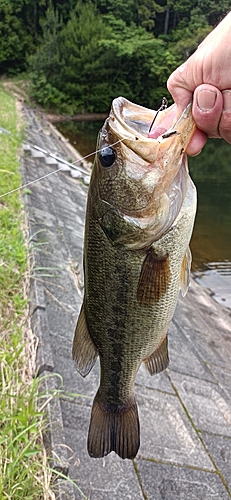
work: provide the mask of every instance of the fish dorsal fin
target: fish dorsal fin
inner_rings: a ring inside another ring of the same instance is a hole
[[[78,372],[85,378],[91,370],[95,363],[98,353],[97,349],[90,336],[87,325],[85,315],[84,304],[83,304],[80,312],[76,328],[73,342],[72,353],[73,360],[75,361]]]
[[[137,298],[138,302],[142,305],[152,305],[159,301],[162,296],[166,293],[170,277],[170,273],[169,258],[168,254],[161,256],[156,255],[155,250],[151,247],[147,252],[147,254],[142,266],[137,291]]]
[[[93,458],[97,458],[104,457],[112,451],[114,451],[123,459],[133,459],[136,455],[138,451],[140,443],[140,435],[139,420],[136,402],[133,397],[124,405],[107,404],[102,401],[98,392],[94,400],[92,410],[88,438],[88,453]]]
[[[168,367],[169,361],[168,350],[168,346],[167,335],[161,342],[159,346],[149,357],[144,360],[143,360],[146,368],[150,375],[153,375],[158,373],[162,371]]]
[[[183,298],[185,296],[188,290],[190,278],[190,273],[192,258],[191,252],[189,247],[188,247],[184,256],[182,263],[180,277],[180,287]]]

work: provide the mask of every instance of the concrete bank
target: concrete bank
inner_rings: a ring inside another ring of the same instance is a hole
[[[82,255],[85,211],[87,188],[83,180],[89,173],[83,163],[80,178],[75,178],[69,163],[65,169],[29,186],[24,196],[29,228],[30,241],[34,268],[31,280],[31,325],[39,339],[37,366],[40,373],[54,375],[46,380],[47,390],[62,388],[62,397],[51,402],[49,408],[51,432],[47,437],[55,465],[60,471],[67,473],[89,500],[225,500],[231,497],[231,323],[230,310],[216,303],[208,291],[192,281],[188,294],[184,299],[180,298],[169,332],[170,366],[166,371],[155,377],[150,377],[142,366],[136,380],[136,396],[139,409],[141,428],[141,446],[137,457],[134,461],[122,460],[112,453],[104,459],[95,460],[88,457],[86,443],[92,400],[98,387],[99,367],[95,367],[85,380],[75,370],[71,357],[72,339],[83,296]],[[69,162],[76,159],[74,151],[70,152],[67,145],[47,122],[42,121],[38,114],[25,108],[25,113],[28,124],[26,130],[26,145],[22,161],[23,180],[27,183],[60,167],[60,162],[31,147],[35,143],[43,150],[50,150],[57,158],[61,157]],[[57,498],[75,500],[83,498],[77,487],[63,481],[58,484]]]

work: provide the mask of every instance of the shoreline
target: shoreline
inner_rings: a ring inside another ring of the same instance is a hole
[[[52,123],[55,123],[65,121],[94,121],[106,119],[108,115],[108,113],[89,113],[79,114],[71,116],[56,114],[41,112],[42,117]]]
[[[53,113],[48,111],[46,111],[41,108],[33,102],[31,100],[26,92],[22,89],[15,83],[10,81],[2,81],[4,89],[11,93],[21,105],[24,105],[34,110],[40,115],[40,117],[52,123],[63,121],[70,121],[77,120],[75,121],[101,120],[106,119],[108,115],[110,110],[106,113],[89,113],[77,114],[72,116]]]

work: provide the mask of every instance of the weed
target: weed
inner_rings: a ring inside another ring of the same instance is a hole
[[[62,389],[48,395],[41,392],[41,378],[34,378],[34,370],[37,341],[31,331],[28,318],[28,290],[29,272],[28,268],[29,254],[25,236],[26,228],[22,200],[18,191],[0,199],[0,499],[17,500],[55,500],[55,480],[66,480],[77,490],[81,497],[87,500],[86,496],[76,484],[62,473],[49,467],[42,439],[42,434],[47,425],[44,411],[51,400],[56,397],[64,396]],[[22,141],[22,133],[19,129],[19,121],[15,105],[15,99],[0,86],[0,195],[19,187],[21,183],[18,155]],[[32,236],[28,242],[30,246],[30,253],[34,249],[39,250],[39,246],[47,244],[41,230]],[[38,267],[32,270],[39,275],[34,279],[41,279],[47,276],[55,278],[54,272],[60,271],[55,268]],[[71,398],[77,395],[70,394],[65,396]],[[39,241],[34,241],[36,236],[39,236]]]
[[[54,495],[50,488],[51,473],[47,470],[46,459],[41,437],[43,428],[45,424],[44,413],[38,410],[38,388],[39,380],[33,377],[36,342],[30,330],[27,317],[27,291],[28,261],[27,248],[25,242],[25,231],[21,230],[25,226],[23,206],[17,191],[0,202],[0,377],[0,499],[7,499],[22,500],[53,499]],[[22,139],[22,133],[18,125],[19,121],[15,104],[15,99],[0,87],[0,128],[11,133],[4,132],[0,133],[0,194],[20,186],[19,160],[18,156]]]

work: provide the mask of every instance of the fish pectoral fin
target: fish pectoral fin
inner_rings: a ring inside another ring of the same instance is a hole
[[[182,263],[180,277],[180,289],[183,297],[185,296],[188,290],[190,279],[190,274],[192,258],[191,252],[189,247],[188,247],[184,256]]]
[[[123,406],[104,404],[100,399],[99,393],[97,393],[94,400],[93,404],[90,424],[88,438],[88,452],[91,457],[96,458],[104,457],[112,451],[114,451],[123,459],[133,459],[136,455],[138,451],[140,443],[140,433],[138,412],[136,403],[133,397],[127,404]]]
[[[140,275],[139,280],[137,291],[137,298],[138,302],[142,305],[152,305],[158,302],[162,296],[166,293],[170,277],[170,271],[169,258],[168,254],[161,256],[156,255],[155,250],[151,247],[148,251],[143,263]]]
[[[168,343],[167,334],[166,336],[156,350],[149,356],[145,359],[143,361],[147,370],[151,376],[152,375],[156,374],[167,368],[169,363],[168,348]]]
[[[98,355],[98,351],[89,334],[85,315],[84,304],[83,304],[80,312],[76,328],[73,342],[72,353],[73,360],[75,361],[78,372],[85,378],[91,370],[95,363]]]

